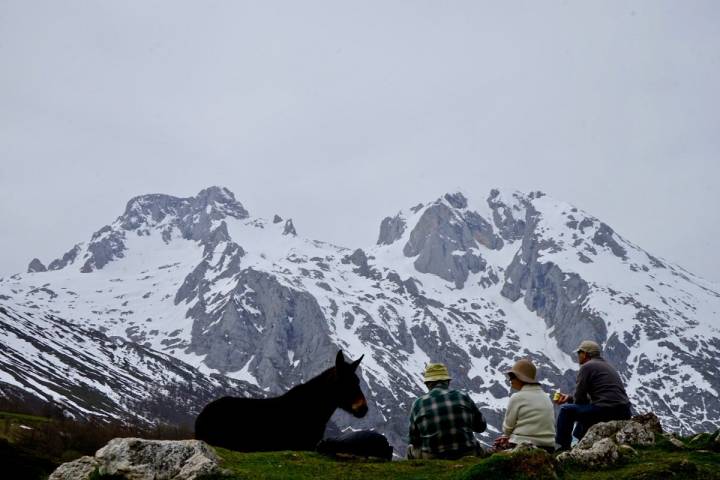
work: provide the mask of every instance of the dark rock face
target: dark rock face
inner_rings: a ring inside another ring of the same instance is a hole
[[[48,270],[58,270],[64,268],[68,265],[73,263],[77,257],[81,250],[81,245],[79,244],[74,246],[71,250],[64,254],[62,258],[54,260],[48,265]]]
[[[595,244],[609,248],[613,254],[627,261],[627,251],[614,239],[615,233],[608,225],[602,223],[594,235],[593,241]]]
[[[341,263],[348,264],[352,264],[358,267],[354,269],[354,272],[363,277],[376,280],[379,280],[383,276],[378,271],[371,268],[368,262],[368,258],[365,252],[361,249],[356,249],[352,254],[343,258]]]
[[[607,329],[603,320],[592,313],[582,308],[589,291],[589,285],[578,275],[573,273],[567,274],[551,262],[543,263],[537,259],[542,251],[553,248],[553,244],[541,240],[531,233],[535,225],[529,222],[530,230],[523,239],[521,248],[506,271],[501,295],[513,301],[523,298],[525,304],[529,310],[535,312],[544,319],[549,327],[554,327],[554,334],[560,347],[568,353],[572,352],[582,340],[593,339],[601,343],[605,341],[607,334]]]
[[[390,245],[402,237],[406,229],[406,223],[400,214],[393,217],[387,217],[382,220],[380,227],[380,231],[377,243],[379,245]]]
[[[502,240],[493,233],[492,226],[475,212],[466,212],[463,217],[444,203],[439,202],[427,208],[410,234],[409,239],[402,252],[408,257],[417,257],[414,265],[419,272],[435,274],[448,281],[454,282],[457,288],[462,288],[470,273],[477,273],[485,270],[486,262],[478,252],[479,243],[488,248],[501,248]],[[460,198],[451,197],[456,204],[464,204]]]
[[[34,258],[30,263],[28,266],[27,273],[43,272],[47,271],[47,269],[43,263],[38,259]]]
[[[288,219],[285,223],[283,231],[283,235],[289,235],[296,236],[297,234],[295,228],[291,219]]]
[[[217,304],[207,297],[207,289],[201,285],[197,286],[199,302],[190,310],[195,320],[192,332],[191,351],[201,355],[206,355],[205,364],[224,373],[239,371],[245,367],[261,384],[272,385],[277,393],[302,381],[302,372],[319,372],[325,368],[325,360],[336,354],[336,347],[331,343],[327,324],[322,311],[312,295],[287,288],[267,273],[246,269],[237,278],[237,285],[229,299]],[[301,363],[301,369],[294,368]],[[291,359],[288,352],[293,352]]]
[[[112,231],[108,225],[98,232],[93,237],[93,241],[89,244],[87,249],[90,254],[90,256],[83,266],[80,271],[84,273],[88,273],[101,268],[111,261],[118,258],[123,258],[123,253],[126,249],[124,241],[125,239],[125,232],[121,231]]]
[[[527,221],[526,216],[522,213],[521,209],[516,206],[509,206],[500,199],[500,192],[497,190],[492,190],[487,200],[487,202],[493,213],[493,221],[499,231],[500,236],[505,240],[512,241],[521,239],[525,236]],[[530,203],[523,199],[520,202],[530,211],[535,211]]]

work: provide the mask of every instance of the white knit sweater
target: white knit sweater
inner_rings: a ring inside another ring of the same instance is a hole
[[[543,391],[539,385],[525,384],[522,389],[513,394],[509,401],[503,424],[503,433],[509,437],[510,442],[518,444],[524,442],[528,442],[538,446],[549,447],[555,447],[555,423],[553,405],[548,395]]]

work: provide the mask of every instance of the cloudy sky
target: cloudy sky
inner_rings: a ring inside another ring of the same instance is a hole
[[[374,244],[381,218],[456,188],[484,198],[491,187],[542,191],[589,211],[642,248],[720,283],[720,188],[720,1],[384,1],[346,2],[194,1],[0,0],[0,276],[22,271],[34,256],[48,262],[121,214],[128,199],[143,192],[191,196],[210,184],[229,187],[253,215],[292,217],[300,234],[351,247]]]

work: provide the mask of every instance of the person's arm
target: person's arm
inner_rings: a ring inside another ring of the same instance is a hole
[[[466,395],[472,414],[472,430],[479,433],[486,431],[487,425],[482,414],[475,403],[474,403],[470,397]]]
[[[577,376],[575,392],[568,400],[568,402],[579,404],[587,404],[591,402],[588,396],[588,392],[590,380],[590,368],[582,365]]]
[[[421,438],[420,433],[417,427],[415,419],[416,419],[416,406],[414,403],[412,408],[410,417],[409,426],[409,443],[416,447],[421,447]]]
[[[517,401],[514,394],[509,400],[507,410],[503,422],[503,436],[510,436],[512,433],[517,423],[518,415],[518,408]]]

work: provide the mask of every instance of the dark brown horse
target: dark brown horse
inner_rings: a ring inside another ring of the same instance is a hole
[[[212,445],[239,451],[313,450],[322,438],[327,423],[335,410],[341,408],[359,418],[364,416],[368,409],[366,400],[359,386],[359,377],[354,373],[363,357],[349,364],[345,361],[342,351],[338,351],[334,366],[305,383],[298,385],[279,397],[263,399],[224,397],[210,403],[202,410],[195,423],[195,437]]]

